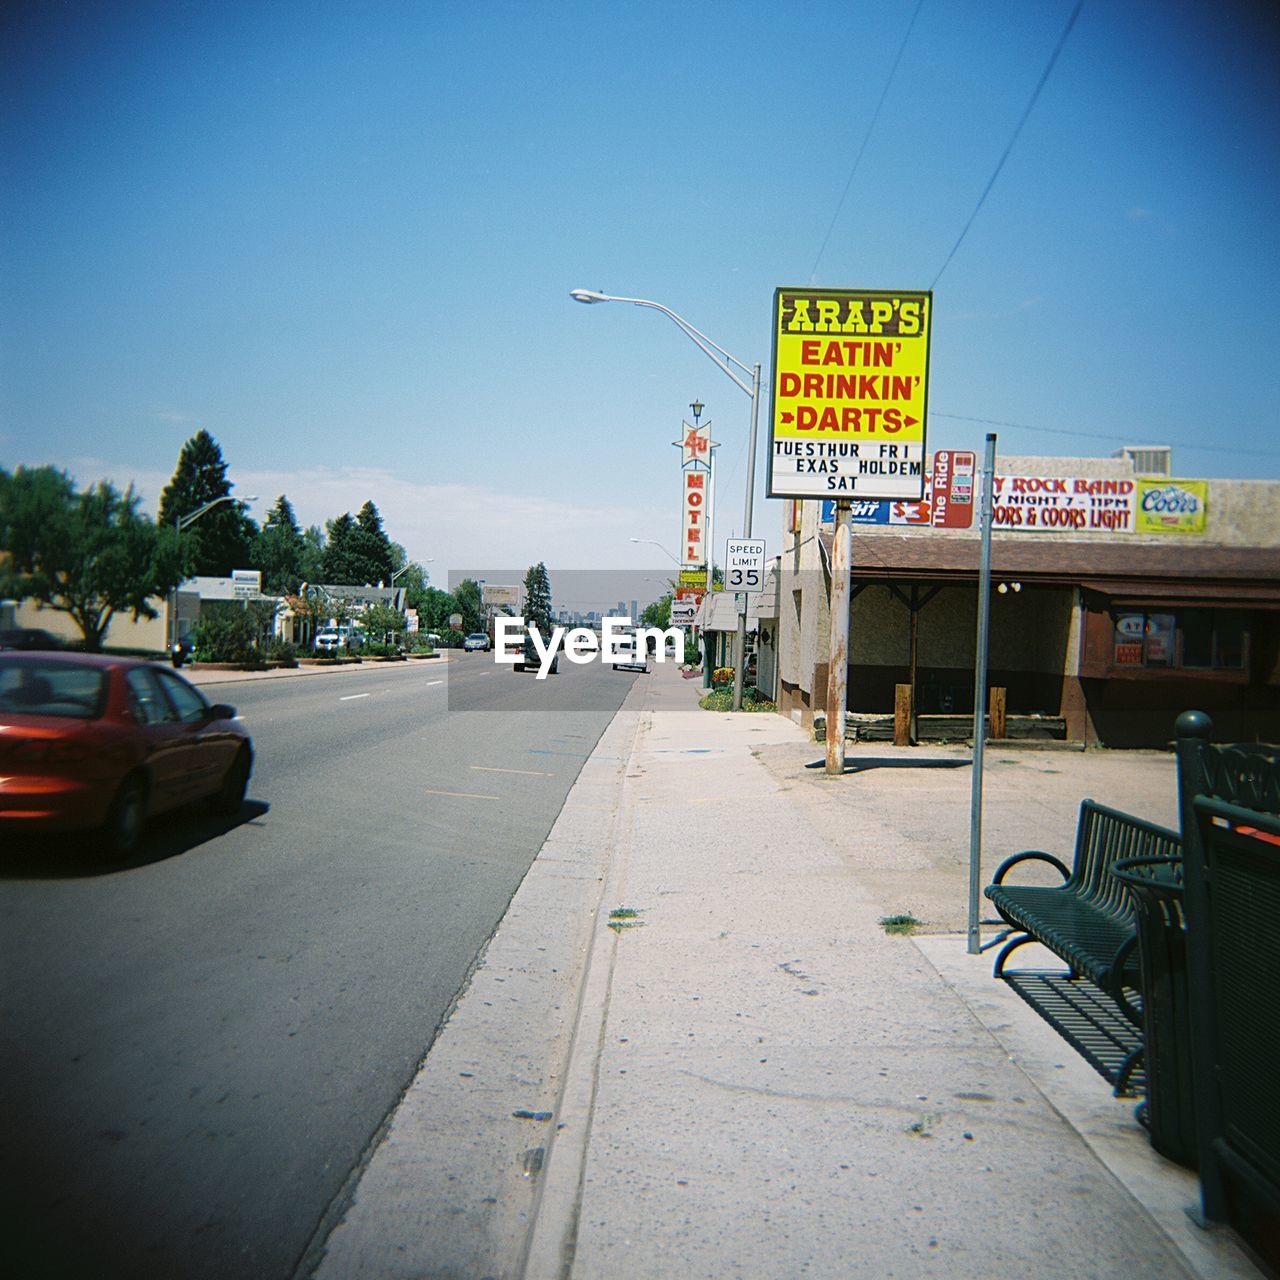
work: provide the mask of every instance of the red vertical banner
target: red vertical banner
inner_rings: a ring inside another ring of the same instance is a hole
[[[971,451],[937,450],[933,456],[931,519],[931,526],[941,528],[972,528],[975,496],[976,455]]]

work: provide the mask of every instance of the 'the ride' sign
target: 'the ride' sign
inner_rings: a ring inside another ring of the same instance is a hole
[[[768,484],[769,497],[921,500],[923,494],[925,433],[932,292],[778,288],[774,300],[774,376]]]

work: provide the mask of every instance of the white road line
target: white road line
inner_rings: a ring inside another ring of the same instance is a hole
[[[426,687],[429,687],[446,683],[442,680],[434,680],[426,682]]]
[[[555,776],[554,774],[546,772],[483,766],[470,766],[473,770],[526,776],[549,777]]]
[[[461,798],[467,798],[496,801],[501,798],[497,796],[483,794],[456,792],[440,790],[425,789],[425,794]]]
[[[337,700],[344,701],[366,698],[372,695],[368,693],[363,693],[359,694],[342,696]]]

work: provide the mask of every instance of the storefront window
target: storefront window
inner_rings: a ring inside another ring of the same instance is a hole
[[[1148,614],[1146,620],[1144,644],[1144,658],[1147,666],[1168,666],[1172,664],[1175,638],[1175,616],[1171,614]]]
[[[1133,611],[1116,614],[1115,622],[1113,664],[1117,667],[1174,667],[1193,670],[1240,670],[1245,667],[1247,650],[1247,615],[1239,610],[1186,609],[1167,613]]]

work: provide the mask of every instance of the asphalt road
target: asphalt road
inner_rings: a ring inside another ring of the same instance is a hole
[[[573,781],[635,678],[598,665],[568,666],[546,681],[495,667],[487,654],[441,666],[412,664],[220,687],[206,691],[239,707],[259,753],[247,805],[235,822],[192,812],[155,823],[144,855],[126,867],[103,870],[63,841],[0,851],[0,1169],[0,1247],[26,1277],[286,1278],[307,1272],[382,1124],[412,1077],[555,818]]]

